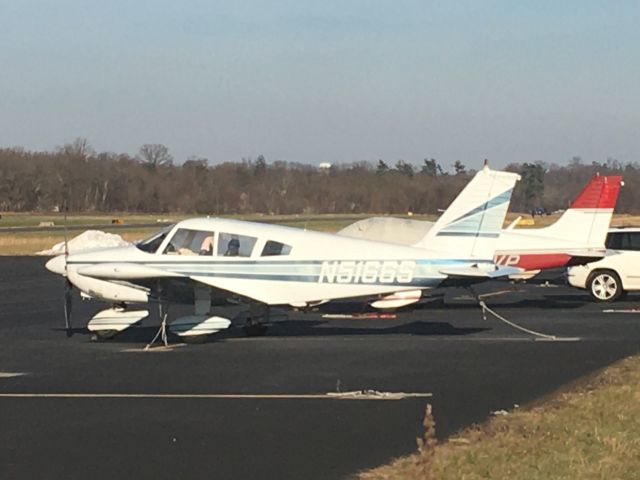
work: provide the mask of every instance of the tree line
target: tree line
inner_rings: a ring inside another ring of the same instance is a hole
[[[436,213],[447,206],[476,172],[456,160],[451,171],[446,171],[436,159],[426,157],[419,166],[402,160],[394,162],[380,160],[374,164],[364,161],[321,167],[282,161],[268,162],[263,156],[212,165],[205,158],[189,158],[181,164],[175,164],[168,148],[159,144],[144,144],[136,155],[94,151],[83,138],[52,151],[29,151],[19,148],[0,148],[0,211],[32,212],[65,209],[74,212],[133,212],[219,214],[250,214],[389,213]],[[616,211],[623,213],[640,213],[640,164],[622,163],[614,159],[586,164],[576,157],[566,165],[538,162],[507,165],[506,169],[520,173],[522,177],[514,192],[511,211],[528,212],[540,206],[548,211],[566,208],[578,192],[595,173],[623,175],[626,186],[622,189]]]

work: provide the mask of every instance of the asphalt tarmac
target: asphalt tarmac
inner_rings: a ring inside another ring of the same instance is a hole
[[[560,337],[560,341],[540,341],[493,318],[484,320],[474,300],[464,290],[450,290],[412,312],[399,313],[396,318],[327,320],[321,312],[277,314],[265,337],[246,338],[237,326],[208,343],[142,352],[143,346],[155,334],[156,314],[114,340],[95,343],[83,328],[88,318],[105,306],[95,302],[75,301],[73,315],[77,334],[67,339],[63,329],[63,281],[43,269],[45,259],[0,257],[0,479],[177,478],[202,479],[339,479],[414,451],[426,402],[433,404],[438,436],[445,437],[466,426],[487,419],[492,411],[524,406],[561,387],[640,349],[640,313],[603,313],[603,309],[629,309],[640,306],[640,295],[612,305],[593,304],[585,293],[562,286],[518,286],[514,293],[512,284],[492,283],[477,288],[478,292],[499,292],[486,298],[487,304],[506,318],[528,328]],[[396,400],[354,400],[296,397],[300,395],[365,389],[392,392],[432,393],[433,397]],[[332,313],[358,309],[358,305],[343,304],[324,308]],[[272,396],[247,399],[251,394]],[[232,395],[222,399],[212,394]]]

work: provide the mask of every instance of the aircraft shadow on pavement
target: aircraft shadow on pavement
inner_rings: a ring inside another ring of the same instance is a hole
[[[334,321],[306,321],[287,320],[275,322],[268,327],[267,336],[276,337],[328,336],[346,336],[355,335],[359,336],[386,335],[423,335],[427,336],[452,335],[468,335],[491,329],[482,327],[457,327],[447,322],[428,322],[418,321],[385,327],[373,327],[341,326],[334,324]],[[366,322],[368,320],[356,320]]]
[[[510,299],[506,296],[502,297],[494,297],[482,298],[488,306],[493,309],[499,308],[518,309],[574,309],[580,307],[589,302],[587,298],[581,298],[569,295],[546,295],[541,298],[522,298],[518,300],[513,300],[513,295]],[[427,302],[423,302],[414,307],[414,310],[478,310],[481,308],[474,299],[468,298],[448,300],[438,299]]]
[[[481,327],[456,327],[447,322],[425,322],[419,321],[386,327],[359,327],[330,325],[334,321],[316,320],[284,320],[268,324],[268,328],[264,337],[302,337],[325,336],[377,336],[400,335],[449,336],[469,335],[492,329]],[[158,331],[158,327],[141,325],[132,327],[110,339],[97,341],[101,342],[126,343],[148,343]],[[206,343],[221,341],[226,339],[247,337],[241,325],[236,324],[225,330],[206,338]],[[74,336],[93,336],[93,333],[84,328],[72,328]],[[180,339],[176,336],[170,333],[168,335],[170,343],[174,343]],[[60,328],[51,329],[64,335],[65,329]]]
[[[402,320],[402,316],[412,311],[445,311],[480,312],[480,307],[469,293],[457,289],[446,293],[441,293],[424,298],[420,303],[395,311],[398,319],[392,326],[381,327],[378,319],[370,319],[377,322],[377,327],[367,323],[369,319],[302,320],[288,320],[290,310],[273,309],[272,320],[283,316],[287,319],[271,321],[265,336],[272,337],[352,336],[393,335],[455,336],[475,334],[492,328],[466,327],[457,327],[447,322],[425,321],[416,321],[398,324]],[[539,309],[567,310],[575,309],[592,302],[588,294],[559,292],[538,293],[537,297],[531,298],[526,291],[515,291],[496,296],[487,295],[484,299],[489,307],[498,311],[502,309]],[[313,309],[315,315],[322,314],[343,314],[382,313],[361,300],[346,300],[325,304]],[[158,331],[158,326],[143,324],[132,327],[117,335],[112,339],[102,341],[121,343],[148,343]],[[222,331],[207,338],[206,343],[219,341],[229,338],[242,338],[246,336],[242,328],[243,324],[237,318],[228,330]],[[73,335],[93,337],[93,333],[84,328],[72,328]],[[346,321],[366,322],[361,326],[348,326],[337,323]],[[170,341],[174,343],[180,339],[169,332]],[[52,328],[64,336],[65,328]],[[307,314],[299,314],[303,317]]]
[[[538,308],[567,309],[578,308],[589,301],[589,297],[566,295],[545,295],[540,298],[519,298],[514,294],[507,294],[494,297],[490,296],[483,299],[490,308]],[[456,295],[440,295],[423,298],[419,303],[396,309],[393,313],[401,314],[414,311],[433,310],[479,310],[480,307],[475,299],[468,293],[460,293]],[[373,308],[368,303],[348,301],[329,303],[318,307],[317,311],[330,314],[351,313],[384,313],[379,310]]]

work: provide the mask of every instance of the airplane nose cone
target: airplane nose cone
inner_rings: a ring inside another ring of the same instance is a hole
[[[66,262],[65,255],[59,255],[46,262],[45,266],[48,270],[56,274],[63,275],[65,274],[65,266]]]

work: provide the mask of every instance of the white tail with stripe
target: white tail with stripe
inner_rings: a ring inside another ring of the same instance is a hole
[[[414,246],[432,250],[455,251],[457,256],[464,257],[470,257],[487,260],[493,258],[515,184],[521,178],[518,174],[501,171],[494,171],[485,165],[467,185],[429,231],[422,240],[418,242]]]

